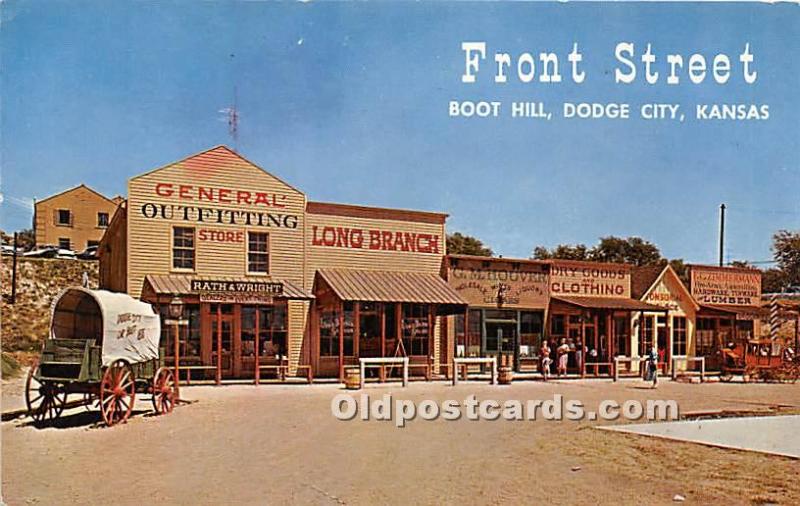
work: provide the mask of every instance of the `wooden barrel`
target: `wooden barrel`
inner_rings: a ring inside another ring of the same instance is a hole
[[[502,366],[498,368],[498,383],[502,385],[506,385],[511,384],[513,377],[513,371],[511,367],[507,366]]]
[[[360,389],[360,370],[357,368],[352,368],[345,371],[345,388],[352,390],[356,390]]]

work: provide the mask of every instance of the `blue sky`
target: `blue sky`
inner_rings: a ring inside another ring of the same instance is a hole
[[[232,105],[235,88],[241,117],[237,148],[242,155],[305,191],[310,199],[449,212],[448,229],[476,235],[504,256],[528,257],[534,246],[578,242],[594,244],[601,235],[638,235],[656,243],[666,256],[707,263],[716,261],[718,206],[723,201],[729,206],[726,259],[769,260],[771,234],[780,228],[800,229],[800,133],[800,11],[794,5],[734,4],[355,3],[37,3],[13,1],[2,3],[2,212],[0,224],[6,231],[29,226],[31,214],[25,203],[83,182],[108,195],[124,193],[127,178],[221,143],[234,146],[219,110]],[[621,41],[634,42],[638,56],[649,41],[662,66],[666,53],[729,54],[734,62],[731,82],[721,87],[709,77],[702,85],[691,84],[683,73],[681,85],[613,84],[614,46]],[[448,100],[542,100],[555,112],[563,101],[629,102],[633,112],[631,120],[572,120],[532,121],[508,118],[467,119],[447,117]],[[493,83],[490,65],[492,52],[558,52],[566,78],[566,53],[578,42],[587,76],[584,84]],[[690,117],[696,103],[750,103],[770,105],[769,121],[652,122],[636,118],[639,104],[651,102],[679,103]],[[464,64],[461,41],[486,40],[489,54],[474,85],[460,82]],[[746,43],[750,43],[758,78],[754,85],[743,84],[737,60]]]

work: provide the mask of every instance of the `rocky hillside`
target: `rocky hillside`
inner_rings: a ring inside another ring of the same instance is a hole
[[[2,289],[2,304],[0,308],[0,333],[3,351],[12,352],[39,351],[41,340],[47,336],[49,329],[50,308],[54,297],[62,290],[69,286],[80,285],[85,271],[89,276],[89,287],[96,288],[98,279],[98,262],[94,261],[51,259],[18,259],[17,286],[17,297],[15,305],[10,304],[12,269],[12,257],[3,256],[0,274]]]

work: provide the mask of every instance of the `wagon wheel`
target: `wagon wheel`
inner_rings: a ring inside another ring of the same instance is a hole
[[[63,387],[57,384],[49,382],[40,382],[35,376],[39,369],[38,361],[35,361],[29,370],[26,382],[25,399],[28,412],[35,422],[40,422],[48,419],[53,420],[57,419],[61,414],[65,406],[67,398],[67,392]]]
[[[117,423],[126,421],[130,416],[135,399],[135,381],[130,367],[123,360],[118,360],[106,369],[101,382],[99,395],[102,418],[109,427]]]
[[[171,370],[162,366],[156,372],[153,378],[152,385],[152,401],[154,409],[158,414],[166,414],[172,412],[177,398],[176,387],[173,374]]]

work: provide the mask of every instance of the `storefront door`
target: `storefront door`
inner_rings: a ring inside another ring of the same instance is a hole
[[[234,305],[228,304],[212,304],[210,314],[211,318],[212,354],[212,364],[216,365],[218,360],[217,356],[219,351],[218,346],[221,341],[222,371],[222,377],[230,377],[234,375],[234,339],[238,340],[238,335],[235,335],[235,324]]]
[[[494,356],[505,355],[512,360],[516,350],[517,332],[517,325],[516,321],[496,321],[486,320],[485,356]]]

